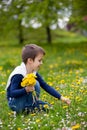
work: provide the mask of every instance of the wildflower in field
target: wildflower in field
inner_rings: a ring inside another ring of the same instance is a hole
[[[78,116],[83,117],[84,117],[84,113],[83,112],[79,112],[78,115]]]
[[[84,93],[85,95],[87,93],[87,89]]]
[[[28,74],[27,73],[26,77],[24,77],[21,83],[22,88],[23,87],[28,86],[34,86],[36,83],[36,75],[32,73]]]
[[[6,82],[2,82],[1,85],[6,85]]]
[[[51,77],[48,77],[48,80],[52,80]]]
[[[45,103],[44,108],[48,108],[47,109],[50,107],[48,106],[50,105],[46,104]]]
[[[5,94],[5,91],[1,91],[0,94]]]
[[[7,73],[10,73],[10,70],[7,70]]]
[[[2,68],[4,67],[0,66],[0,71],[4,69]]]
[[[49,67],[50,69],[54,68],[54,65],[50,64],[52,65],[49,65]]]
[[[42,120],[38,119],[37,118],[36,123],[38,123]]]
[[[76,129],[80,128],[80,124],[75,124],[77,125],[72,126],[72,130],[76,130]]]
[[[63,84],[66,82],[63,80],[61,80],[60,83]]]
[[[53,105],[54,103],[54,101],[53,101],[49,104]]]
[[[63,105],[63,109],[69,108],[68,107],[68,105],[64,106]]]
[[[73,71],[71,70],[69,72],[71,75]]]
[[[71,97],[74,93],[75,92],[70,92],[70,95]]]
[[[54,84],[51,82],[46,82],[51,86]]]
[[[84,93],[85,90],[82,89],[78,91],[82,92],[80,93]]]
[[[17,128],[17,130],[21,130],[21,128]]]
[[[75,88],[75,86],[73,82],[71,85],[72,88]]]
[[[80,82],[82,81],[78,80],[75,82],[79,85],[82,83]]]
[[[76,96],[76,101],[80,102],[81,100],[82,102],[82,98],[78,96]]]
[[[35,116],[37,114],[35,113],[31,113],[31,116]]]
[[[60,89],[57,85],[56,88],[57,91]]]
[[[48,96],[45,94],[43,94],[43,98],[46,98]]]
[[[49,115],[48,114],[44,114],[44,117],[49,117]]]

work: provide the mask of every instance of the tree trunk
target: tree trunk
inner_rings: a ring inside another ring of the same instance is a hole
[[[23,29],[21,24],[21,20],[19,20],[18,23],[18,28],[19,32],[18,36],[19,44],[23,44],[24,40],[23,35]]]
[[[52,42],[51,35],[51,31],[48,25],[46,28],[47,38],[47,42],[50,43]]]

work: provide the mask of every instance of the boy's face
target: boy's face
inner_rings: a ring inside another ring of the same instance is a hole
[[[40,67],[42,63],[42,60],[44,55],[41,53],[39,53],[36,57],[32,63],[32,69],[33,71],[37,71]]]

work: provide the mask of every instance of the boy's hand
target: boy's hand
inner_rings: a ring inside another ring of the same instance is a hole
[[[35,90],[34,86],[29,86],[25,87],[26,92],[31,92]]]
[[[70,105],[71,102],[70,99],[65,97],[61,96],[61,100],[69,105]]]

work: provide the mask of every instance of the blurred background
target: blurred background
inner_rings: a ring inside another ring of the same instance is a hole
[[[56,43],[56,44],[61,43],[83,42],[87,42],[87,1],[77,0],[66,0],[68,1],[62,0],[0,0],[0,46],[13,45],[23,45],[29,43],[44,44],[48,44],[50,45]]]

